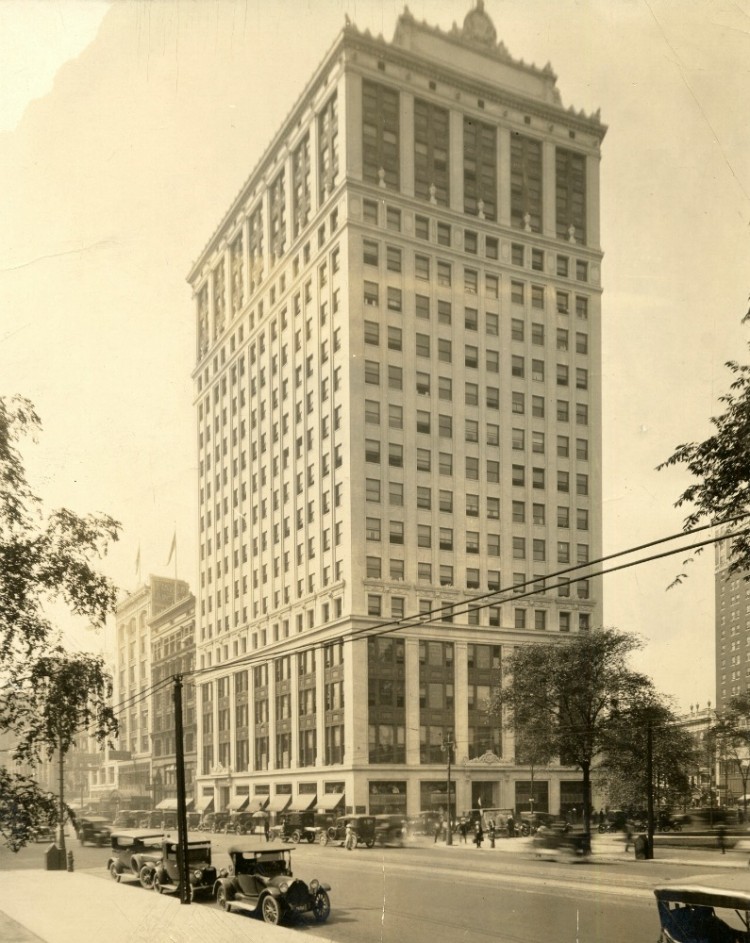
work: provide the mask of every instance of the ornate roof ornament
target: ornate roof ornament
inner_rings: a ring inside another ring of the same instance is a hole
[[[477,0],[476,7],[469,11],[464,19],[462,35],[465,40],[494,49],[497,41],[497,34],[494,25],[484,9],[484,0]]]

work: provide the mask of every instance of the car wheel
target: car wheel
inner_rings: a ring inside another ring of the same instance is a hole
[[[301,834],[299,830],[294,830],[291,835],[291,840],[297,845],[301,840]]]
[[[326,891],[320,890],[316,895],[313,904],[313,915],[316,922],[322,923],[327,920],[330,913],[330,900]]]
[[[156,873],[154,873],[152,883],[152,888],[155,892],[159,894],[163,893],[163,887],[159,877]]]
[[[334,841],[336,838],[336,829],[333,827],[329,827],[327,831],[327,836],[329,840],[330,841]]]
[[[277,899],[268,893],[262,900],[261,909],[263,920],[267,923],[275,925],[279,924],[281,920],[281,910]]]
[[[220,885],[216,894],[216,904],[222,909],[228,912],[230,911],[230,905],[228,899],[226,888],[222,885]]]
[[[150,866],[144,865],[140,870],[138,875],[141,886],[145,889],[152,889],[155,878],[155,872]]]
[[[369,839],[365,844],[368,849],[370,849],[374,846],[375,842],[374,837],[373,839]]]
[[[121,881],[120,880],[120,874],[114,861],[109,867],[111,878],[117,882]]]
[[[314,832],[310,832],[306,834],[306,838],[308,842],[309,843],[314,843],[315,839],[315,835]]]

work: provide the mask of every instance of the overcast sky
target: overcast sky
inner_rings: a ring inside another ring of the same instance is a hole
[[[105,511],[123,522],[123,534],[104,566],[126,591],[136,587],[135,560],[140,546],[143,573],[173,574],[166,564],[173,531],[177,530],[179,576],[195,587],[197,514],[193,407],[194,317],[186,273],[349,15],[358,26],[391,39],[402,4],[369,0],[118,0],[3,0],[0,4],[0,371],[2,393],[20,392],[34,401],[45,425],[41,441],[24,449],[36,484],[49,505]],[[565,106],[600,112],[609,129],[602,149],[603,338],[605,551],[612,552],[680,530],[682,515],[672,504],[689,480],[680,473],[654,470],[679,442],[703,438],[729,380],[725,360],[747,358],[748,330],[740,325],[750,289],[748,242],[750,178],[750,5],[746,2],[607,0],[486,0],[486,8],[510,54],[538,65],[552,63]],[[682,556],[605,579],[605,623],[643,634],[649,643],[638,663],[682,707],[714,700],[712,556],[710,552],[691,566],[690,580],[667,593]],[[410,2],[412,14],[444,29],[463,21],[468,0]]]

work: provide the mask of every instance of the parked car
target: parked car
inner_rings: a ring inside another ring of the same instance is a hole
[[[407,821],[407,830],[409,835],[433,835],[437,824],[442,821],[444,817],[441,813],[434,811],[422,811],[416,816],[410,817]]]
[[[282,814],[280,822],[279,836],[282,840],[297,843],[304,841],[311,843],[315,841],[318,835],[319,831],[315,824],[315,813],[311,811],[297,812],[292,811]]]
[[[242,812],[231,815],[225,827],[228,833],[233,833],[237,835],[252,834],[255,828],[259,823],[259,819],[254,818],[254,813],[246,812]]]
[[[146,832],[134,830],[116,830],[111,833],[111,853],[107,863],[107,867],[113,879],[119,882],[125,877],[139,879],[143,887],[150,888],[152,884],[151,876],[154,868],[162,853],[163,833],[150,831]]]
[[[364,815],[347,815],[336,819],[335,823],[329,827],[325,833],[325,839],[321,836],[320,840],[321,844],[336,843],[343,844],[346,838],[346,825],[351,823],[354,834],[354,847],[362,843],[368,848],[373,848],[376,838],[376,820],[374,816]]]
[[[150,814],[147,810],[120,810],[116,815],[113,824],[113,828],[118,829],[137,829],[141,828],[141,823],[144,818]]]
[[[264,846],[232,846],[229,850],[232,866],[230,874],[220,876],[213,891],[218,905],[228,911],[235,909],[260,914],[268,924],[277,924],[286,919],[309,912],[317,922],[324,922],[330,914],[330,885],[321,883],[316,878],[308,883],[293,876],[291,860],[291,849],[270,849]]]
[[[536,812],[533,813],[524,811],[519,814],[516,820],[516,833],[525,836],[535,833],[541,827],[550,828],[557,819],[552,813]]]
[[[187,856],[191,899],[198,895],[211,896],[217,879],[217,868],[211,864],[211,845],[209,841],[188,841],[187,846]],[[160,859],[149,869],[151,873],[142,875],[142,883],[150,881],[155,892],[180,894],[180,872],[178,856],[178,842],[165,838],[162,842]]]
[[[375,816],[375,834],[376,842],[380,845],[392,845],[403,846],[406,833],[406,820],[403,816],[390,814],[381,814]]]
[[[187,824],[188,830],[199,830],[201,825],[202,815],[200,812],[192,811],[187,813]]]
[[[217,812],[213,814],[213,818],[211,824],[211,831],[215,833],[226,832],[230,817],[229,813],[225,812]]]
[[[31,833],[34,842],[50,841],[54,841],[55,837],[55,830],[51,825],[47,824],[48,825],[42,825],[32,828]]]
[[[88,843],[103,847],[109,843],[112,830],[112,827],[106,818],[98,816],[88,816],[84,817],[79,817],[77,821],[77,834],[81,845]]]

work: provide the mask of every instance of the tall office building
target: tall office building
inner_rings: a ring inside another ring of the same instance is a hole
[[[731,563],[729,539],[715,544],[715,659],[716,681],[716,709],[720,714],[727,706],[730,698],[750,691],[750,586],[742,573],[729,574],[729,567]]]
[[[405,10],[391,43],[345,25],[188,274],[196,305],[195,401],[200,473],[200,579],[197,621],[198,800],[224,808],[240,796],[268,800],[270,809],[314,807],[413,813],[447,805],[445,742],[455,742],[452,807],[527,807],[532,780],[536,810],[581,807],[580,774],[556,763],[532,773],[507,730],[483,710],[507,654],[516,646],[585,630],[600,621],[599,583],[568,581],[557,572],[601,555],[599,159],[605,128],[598,118],[562,106],[554,72],[511,58],[480,1],[451,32],[419,23]]]

